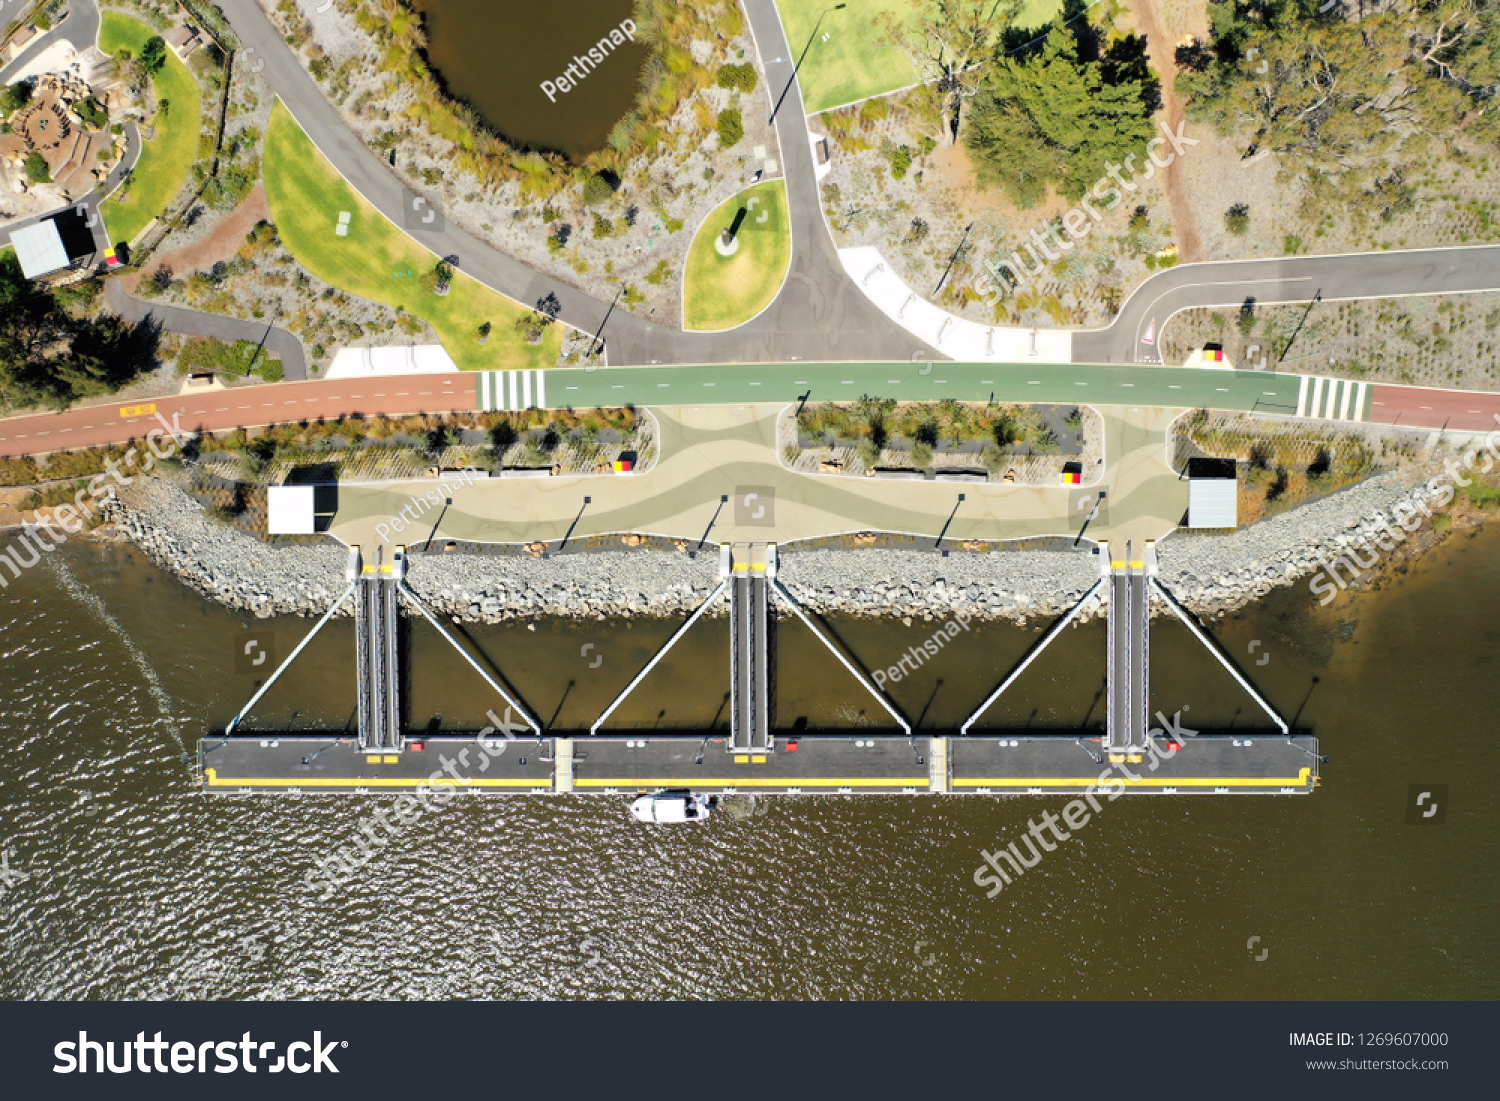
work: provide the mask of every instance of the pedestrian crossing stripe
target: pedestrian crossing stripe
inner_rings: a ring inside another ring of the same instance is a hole
[[[1345,379],[1333,379],[1314,376],[1300,376],[1296,415],[1302,417],[1363,423],[1368,412],[1371,396],[1368,383]]]
[[[515,411],[547,408],[546,395],[545,370],[530,370],[481,372],[477,383],[479,411]]]

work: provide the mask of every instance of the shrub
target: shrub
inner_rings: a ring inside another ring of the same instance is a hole
[[[730,64],[721,66],[717,74],[718,87],[746,92],[753,91],[758,82],[758,77],[753,65],[748,63],[738,64]]]
[[[1226,228],[1232,235],[1242,236],[1249,230],[1249,207],[1243,203],[1237,203],[1229,208],[1225,215],[1225,222]]]
[[[93,129],[104,129],[108,124],[108,113],[91,96],[76,103],[74,108],[86,124]]]
[[[919,151],[922,156],[927,156],[931,154],[936,147],[936,140],[928,135],[924,135],[919,141]]]
[[[933,452],[932,445],[924,440],[919,439],[912,446],[909,453],[910,460],[913,467],[924,471],[930,468],[933,460]]]
[[[585,181],[583,191],[583,200],[586,205],[597,205],[608,200],[614,194],[614,187],[608,179],[601,174],[593,174]]]
[[[891,155],[891,173],[893,178],[898,179],[904,178],[910,167],[912,160],[912,154],[909,147],[903,145],[896,148]]]
[[[39,184],[51,182],[51,177],[46,162],[39,152],[32,151],[27,156],[25,162],[25,171],[28,178],[31,182]]]
[[[720,112],[717,119],[716,128],[722,148],[728,148],[733,146],[745,137],[741,113],[737,108],[727,108]]]

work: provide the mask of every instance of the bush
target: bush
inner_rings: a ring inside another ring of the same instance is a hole
[[[147,73],[153,76],[161,70],[166,62],[167,48],[161,36],[154,36],[145,42],[141,50],[140,61]]]
[[[108,114],[103,108],[92,96],[75,103],[74,108],[86,124],[93,129],[104,129],[108,124]]]
[[[453,270],[446,262],[439,261],[431,270],[422,274],[419,278],[419,283],[426,292],[445,296],[449,291],[453,277]]]
[[[596,174],[590,176],[585,182],[583,190],[583,200],[586,205],[597,205],[606,201],[613,196],[614,190],[612,183],[602,174]]]
[[[912,446],[909,453],[910,460],[913,467],[924,471],[930,468],[933,460],[933,450],[931,444],[919,439]]]
[[[753,91],[758,82],[758,77],[753,65],[746,63],[741,64],[727,64],[720,67],[717,74],[718,87],[745,92]]]
[[[919,151],[922,156],[927,156],[931,154],[936,147],[936,140],[928,135],[924,135],[919,141]]]
[[[1229,208],[1225,215],[1225,222],[1226,228],[1232,235],[1242,236],[1249,230],[1249,210],[1247,205],[1243,203],[1237,203]]]
[[[719,113],[716,125],[716,129],[722,147],[726,149],[735,145],[744,138],[744,131],[741,113],[737,108],[727,108]]]
[[[39,184],[51,182],[51,176],[46,163],[40,153],[33,151],[28,154],[25,161],[25,171],[28,178],[31,182]]]
[[[909,147],[903,145],[896,148],[891,155],[891,173],[893,178],[900,179],[905,177],[912,162],[912,154]]]

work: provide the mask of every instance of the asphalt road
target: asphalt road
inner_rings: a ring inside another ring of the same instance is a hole
[[[69,0],[69,14],[49,31],[39,34],[26,48],[20,56],[0,70],[0,84],[11,83],[11,73],[17,72],[55,42],[65,40],[71,43],[77,51],[81,51],[96,44],[101,18],[95,0]],[[14,14],[19,15],[19,8]]]
[[[1159,340],[1167,321],[1180,310],[1201,307],[1239,307],[1252,298],[1257,304],[1310,303],[1319,294],[1322,301],[1500,290],[1500,246],[1488,246],[1203,263],[1169,269],[1142,283],[1126,302],[1114,323],[1107,329],[1076,332],[1072,341],[1076,363],[1160,363]],[[1155,342],[1147,344],[1142,340],[1154,327]]]
[[[230,342],[241,340],[263,345],[283,362],[286,381],[302,381],[307,378],[306,359],[300,340],[292,333],[265,323],[229,318],[188,309],[146,302],[128,294],[118,278],[105,281],[105,298],[111,311],[129,321],[137,323],[149,321],[168,331],[190,336],[213,337]]]

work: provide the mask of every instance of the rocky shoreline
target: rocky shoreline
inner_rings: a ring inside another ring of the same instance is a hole
[[[942,619],[958,614],[981,621],[1050,619],[1070,608],[1098,578],[1097,558],[1090,553],[1059,550],[954,551],[946,558],[932,552],[892,549],[792,549],[783,552],[779,577],[805,609],[822,614]],[[718,555],[625,549],[536,558],[510,555],[436,554],[414,558],[407,581],[434,611],[465,622],[490,623],[541,618],[681,617],[697,607],[718,582]],[[128,487],[111,517],[116,533],[206,598],[258,617],[321,614],[343,590],[346,553],[341,546],[270,546],[210,519],[204,509],[171,482],[151,478]],[[1160,543],[1161,579],[1183,603],[1204,618],[1225,614],[1320,570],[1319,558],[1338,556],[1418,481],[1417,471],[1383,474],[1338,493],[1229,535],[1175,533]],[[1098,604],[1084,611],[1085,619],[1102,612]]]

